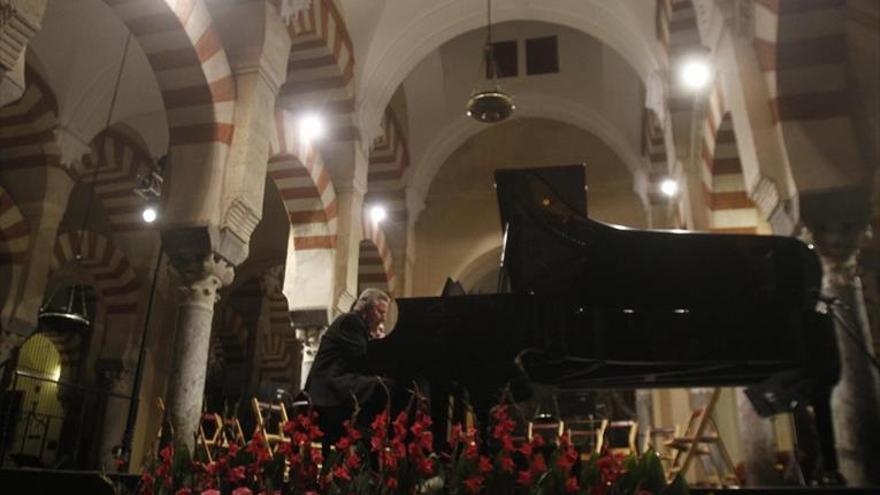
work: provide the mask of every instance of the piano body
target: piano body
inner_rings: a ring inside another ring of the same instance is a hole
[[[731,386],[754,385],[750,397],[761,414],[781,412],[805,400],[813,401],[827,469],[834,459],[828,400],[839,373],[838,353],[831,317],[816,311],[821,285],[821,270],[817,257],[803,242],[786,237],[635,230],[610,226],[587,218],[583,166],[496,171],[495,178],[502,223],[505,234],[502,269],[508,290],[500,294],[397,299],[399,318],[388,338],[370,343],[369,358],[376,371],[404,380],[420,375],[431,384],[434,398],[442,401],[453,382],[465,388],[476,407],[486,407],[511,378],[518,355],[530,380],[568,389]],[[443,415],[443,405],[431,405],[436,414]]]

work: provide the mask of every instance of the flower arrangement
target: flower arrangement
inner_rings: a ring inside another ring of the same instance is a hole
[[[563,495],[684,495],[689,491],[681,476],[668,485],[658,457],[650,451],[637,458],[605,455],[581,455],[566,435],[551,443],[536,435],[530,440],[514,438],[516,422],[510,417],[510,405],[500,404],[491,411],[491,426],[484,441],[476,428],[456,425],[451,428],[448,451],[436,452],[426,401],[415,394],[408,407],[392,419],[389,407],[376,415],[368,425],[360,425],[355,416],[344,424],[345,433],[324,457],[320,442],[324,435],[317,426],[317,413],[311,411],[297,416],[282,426],[287,440],[271,445],[258,430],[245,445],[230,443],[212,463],[204,459],[193,459],[186,450],[165,446],[144,472],[137,493],[143,495],[386,495],[408,494],[443,495]]]

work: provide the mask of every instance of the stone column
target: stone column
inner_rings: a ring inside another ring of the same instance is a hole
[[[839,302],[832,307],[841,363],[841,378],[832,393],[831,402],[838,460],[841,473],[851,486],[880,486],[880,376],[870,359],[876,359],[871,345],[870,330],[861,281],[858,274],[858,248],[865,232],[864,224],[856,223],[815,225],[811,230],[823,267],[823,294]]]
[[[134,364],[118,359],[104,359],[98,361],[96,365],[100,389],[108,394],[104,402],[103,423],[100,427],[100,434],[97,455],[99,466],[109,472],[117,472],[114,454],[114,450],[122,446],[131,396]]]
[[[295,328],[296,337],[302,346],[302,356],[300,374],[300,389],[304,389],[307,378],[319,347],[321,339],[327,327],[323,326],[314,326],[312,327]]]
[[[202,406],[215,301],[219,299],[218,290],[231,283],[234,275],[232,265],[212,254],[207,254],[201,263],[182,272],[183,283],[180,289],[181,297],[178,307],[175,341],[172,358],[172,367],[167,394],[170,419],[175,431],[175,443],[186,445],[191,450],[194,444],[194,434],[197,428]]]
[[[739,436],[746,476],[746,486],[771,486],[781,484],[782,480],[779,472],[775,470],[777,448],[774,428],[770,419],[760,417],[755,411],[741,387],[735,390],[739,430]]]

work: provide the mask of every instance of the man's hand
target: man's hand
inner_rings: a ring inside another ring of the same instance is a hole
[[[385,331],[384,324],[379,324],[375,329],[374,331],[370,333],[370,339],[374,340],[384,338],[386,335]]]

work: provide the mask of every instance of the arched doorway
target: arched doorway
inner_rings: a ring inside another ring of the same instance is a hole
[[[60,397],[61,389],[62,361],[61,354],[53,341],[45,333],[36,333],[26,340],[18,352],[18,360],[15,372],[12,378],[0,418],[3,424],[0,438],[5,455],[3,459],[5,464],[24,466],[50,466],[57,456],[65,414],[65,410]]]

